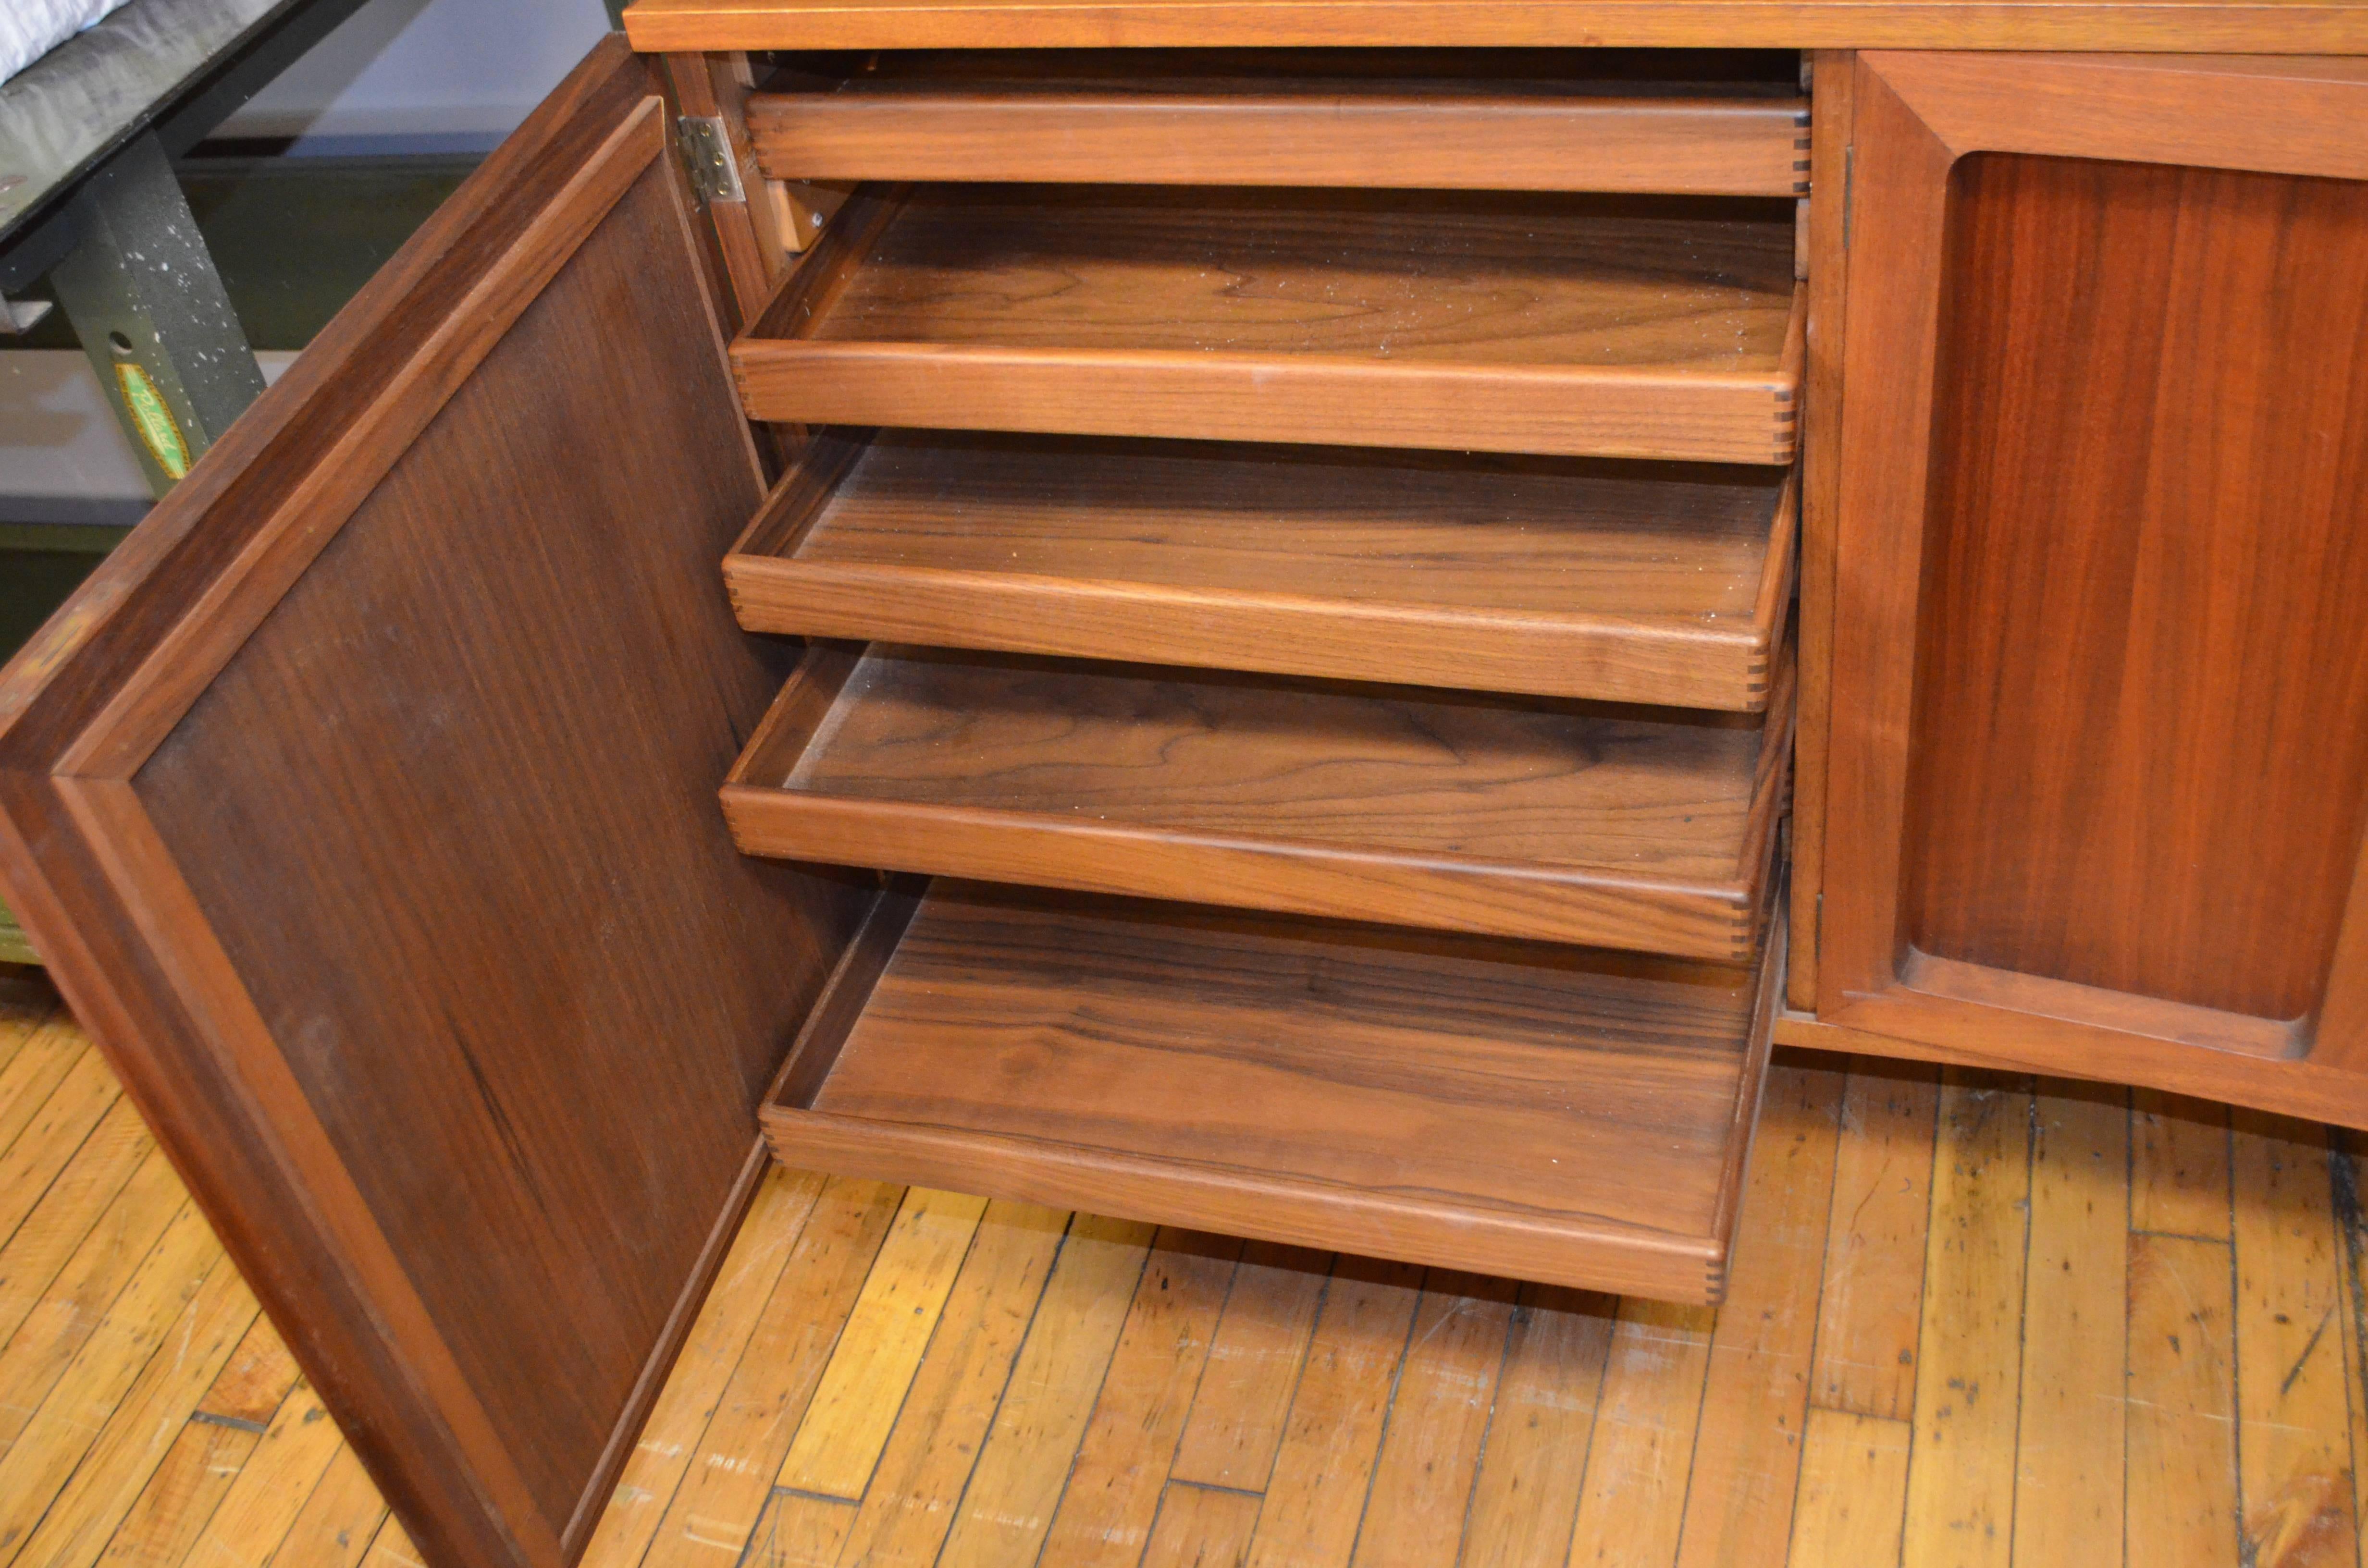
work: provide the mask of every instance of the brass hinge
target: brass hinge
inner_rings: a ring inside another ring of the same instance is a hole
[[[677,118],[677,146],[693,187],[703,202],[727,201],[739,202],[746,199],[736,159],[733,155],[728,133],[722,117],[684,116]]]

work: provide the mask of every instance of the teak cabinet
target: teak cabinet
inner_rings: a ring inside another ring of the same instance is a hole
[[[2166,1086],[2368,1126],[2368,17],[2348,7],[1577,5],[814,4],[646,0],[594,51],[0,676],[0,883],[416,1541],[439,1563],[564,1564],[581,1549],[768,1158],[1613,1290],[1717,1300],[1771,1041],[2006,1065]]]

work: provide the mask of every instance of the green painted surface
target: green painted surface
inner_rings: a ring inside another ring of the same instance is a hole
[[[39,964],[40,960],[25,937],[14,916],[4,904],[0,904],[0,963]]]
[[[185,476],[191,463],[188,443],[166,402],[144,367],[126,360],[113,367],[134,428],[150,453],[170,479],[176,481]]]

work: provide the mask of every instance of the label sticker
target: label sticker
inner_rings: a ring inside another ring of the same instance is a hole
[[[154,460],[169,478],[176,481],[186,475],[190,464],[188,447],[163,397],[145,369],[134,361],[119,361],[114,367],[125,403],[137,430]]]

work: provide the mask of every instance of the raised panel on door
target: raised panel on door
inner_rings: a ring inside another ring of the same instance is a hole
[[[1838,520],[1831,745],[1817,1014],[1947,1054],[2141,1082],[2368,1123],[2368,1041],[2361,1030],[2358,892],[2368,776],[2368,388],[2357,352],[2368,318],[2368,76],[2356,62],[1861,53],[1857,65],[1845,411]]]
[[[605,41],[359,298],[0,678],[0,877],[81,1017],[93,1029],[415,1540],[436,1563],[560,1565],[580,1551],[761,1167],[755,1107],[875,890],[868,880],[739,857],[712,797],[783,676],[775,653],[734,625],[716,564],[762,495],[762,473],[731,385],[703,244],[654,75],[616,40]]]

